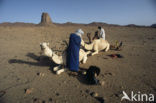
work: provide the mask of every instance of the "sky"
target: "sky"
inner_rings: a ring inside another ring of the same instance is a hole
[[[40,21],[42,12],[47,12],[50,16],[53,22],[60,23],[72,22],[75,23],[85,23],[98,22],[102,22],[110,24],[114,24],[125,25],[129,24],[146,25],[150,25],[156,23],[156,0],[0,0],[0,23],[7,22],[17,22],[34,23],[38,24]]]

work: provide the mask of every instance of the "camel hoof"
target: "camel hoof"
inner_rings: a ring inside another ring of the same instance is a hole
[[[54,66],[53,71],[57,71],[59,68],[59,66],[56,67],[55,68]]]
[[[87,61],[83,62],[81,63],[83,64],[87,63],[85,62]]]
[[[61,69],[55,72],[57,73],[55,74],[59,75],[66,70],[62,69]]]
[[[91,54],[92,57],[94,54]]]
[[[57,70],[56,74],[59,75],[62,73],[58,71]]]

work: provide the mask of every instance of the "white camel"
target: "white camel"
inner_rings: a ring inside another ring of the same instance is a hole
[[[65,69],[60,67],[67,65],[66,64],[66,52],[65,50],[62,54],[62,56],[59,56],[55,54],[52,50],[52,49],[49,48],[49,43],[43,42],[44,43],[40,43],[41,50],[41,54],[50,58],[54,63],[59,64],[59,66],[54,67],[53,70],[56,71],[56,74],[60,74],[65,71]],[[87,59],[87,55],[91,52],[90,51],[86,52],[82,49],[80,49],[79,54],[79,62],[86,63]]]
[[[99,51],[105,50],[106,53],[110,48],[110,45],[107,40],[105,40],[101,38],[99,39],[97,39],[93,40],[91,44],[87,44],[82,40],[81,44],[85,49],[91,51],[95,51],[90,55],[94,56],[92,55],[98,54]]]

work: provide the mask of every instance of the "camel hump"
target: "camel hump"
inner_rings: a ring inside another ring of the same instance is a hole
[[[93,41],[93,44],[96,44],[101,43],[99,44],[103,43],[101,44],[105,43],[103,44],[109,44],[109,42],[108,41],[103,39],[104,38],[99,38],[101,39],[97,39]]]
[[[108,43],[108,41],[101,38],[100,37],[100,41],[104,43]]]

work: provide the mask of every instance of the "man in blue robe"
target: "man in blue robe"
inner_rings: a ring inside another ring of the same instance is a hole
[[[67,68],[69,68],[69,70],[77,72],[79,69],[79,53],[81,42],[81,36],[85,33],[80,29],[79,29],[74,33],[73,33],[70,35],[69,44],[67,52]]]

